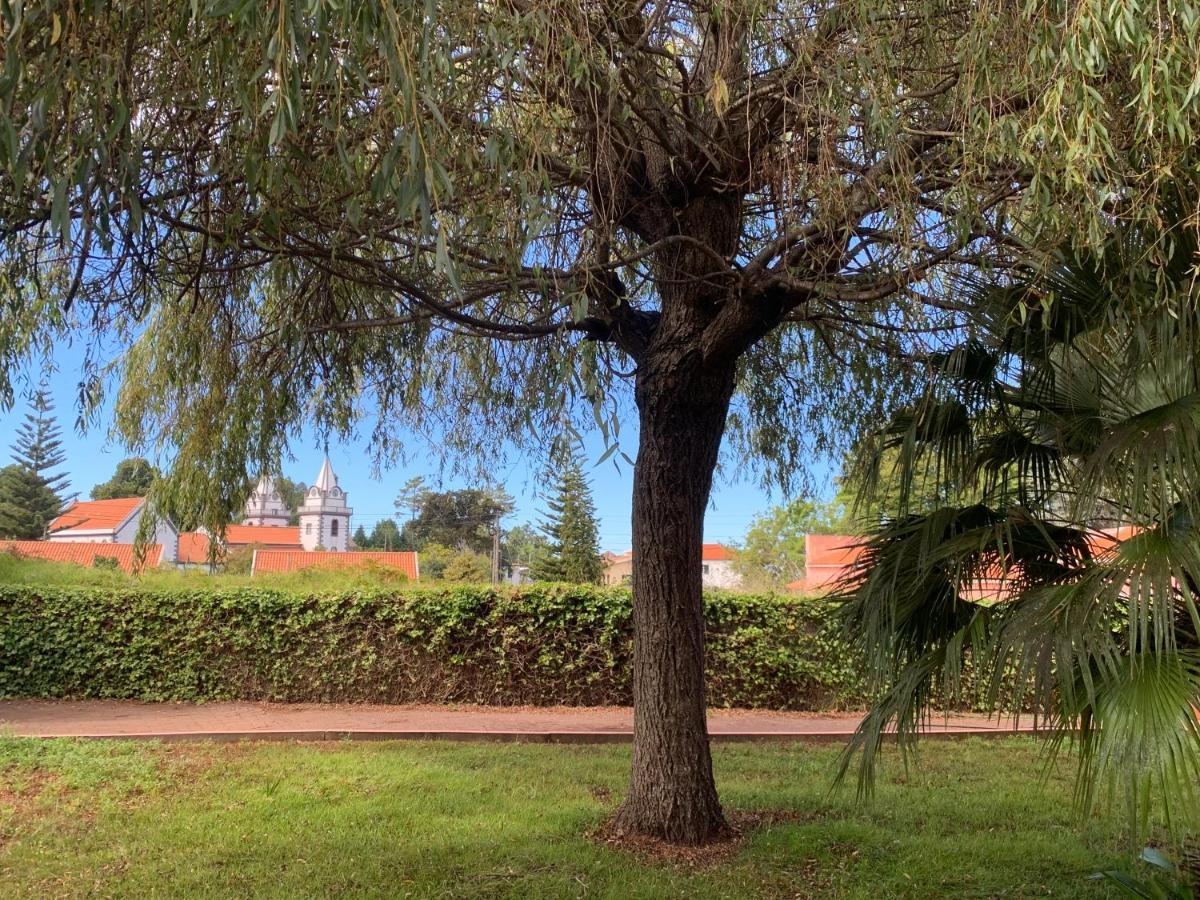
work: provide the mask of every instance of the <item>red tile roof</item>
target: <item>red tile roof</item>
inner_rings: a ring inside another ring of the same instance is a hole
[[[861,538],[845,535],[806,534],[805,538],[806,544],[806,567],[847,566],[853,563],[862,552]]]
[[[200,564],[209,562],[209,536],[201,532],[182,532],[179,536],[177,556],[180,563],[185,564]]]
[[[93,568],[96,558],[115,559],[119,567],[127,573],[132,573],[143,568],[157,567],[161,560],[162,548],[159,544],[147,545],[141,567],[137,563],[134,544],[51,541],[0,541],[0,552],[9,552],[21,557],[35,558],[54,562],[74,564]]]
[[[235,548],[255,545],[272,549],[299,549],[301,546],[299,526],[228,525],[226,529],[225,548]],[[179,537],[178,561],[187,564],[203,564],[209,562],[210,537],[204,532],[182,532]]]
[[[806,539],[806,572],[804,577],[788,584],[788,590],[815,590],[829,587],[845,574],[863,552],[861,538],[845,535],[825,535],[807,534]],[[1088,535],[1088,545],[1093,555],[1098,556],[1111,552],[1123,542],[1136,535],[1141,530],[1135,527],[1125,526],[1117,529],[1093,532]],[[1002,569],[997,564],[964,593],[975,598],[1003,599],[1009,592]]]
[[[418,576],[417,552],[357,551],[342,552],[328,551],[299,551],[262,549],[255,553],[252,574],[294,572],[309,568],[336,569],[353,568],[369,562],[400,569],[409,579],[416,580]]]
[[[144,502],[144,498],[133,497],[109,500],[89,501],[75,501],[65,512],[50,523],[48,531],[53,532],[68,530],[114,530],[128,519],[133,512]]]
[[[295,526],[238,525],[231,524],[225,528],[225,546],[242,546],[252,544],[260,544],[266,547],[281,548],[301,547],[300,527]]]

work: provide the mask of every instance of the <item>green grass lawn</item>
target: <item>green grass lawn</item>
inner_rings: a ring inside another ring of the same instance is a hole
[[[881,783],[872,806],[857,805],[851,788],[830,793],[830,778],[836,749],[794,745],[717,745],[715,767],[728,809],[784,811],[786,820],[755,830],[729,858],[705,865],[656,862],[603,846],[587,836],[618,803],[627,772],[628,747],[450,743],[172,744],[0,739],[0,897],[94,896],[273,897],[335,896],[422,897],[1104,897],[1107,889],[1086,879],[1099,868],[1125,864],[1124,848],[1112,819],[1074,820],[1067,772],[1040,783],[1037,746],[1028,739],[927,743],[919,770],[905,777],[897,766]]]

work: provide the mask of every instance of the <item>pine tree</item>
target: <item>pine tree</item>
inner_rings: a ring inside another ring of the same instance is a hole
[[[359,525],[355,531],[352,538],[353,543],[356,549],[361,550],[370,549],[370,542],[362,525]]]
[[[0,539],[35,540],[42,538],[49,522],[58,511],[60,501],[51,489],[29,469],[19,465],[13,464],[0,469]]]
[[[52,414],[53,404],[45,388],[40,386],[31,399],[30,410],[17,430],[16,439],[11,448],[14,465],[5,468],[0,483],[0,535],[23,539],[38,539],[43,537],[47,526],[63,509],[62,493],[68,486],[66,474],[52,471],[65,461],[60,430]]]
[[[12,458],[15,463],[33,472],[59,499],[69,486],[66,473],[53,474],[50,470],[62,465],[67,459],[62,448],[61,431],[53,414],[54,405],[47,391],[43,385],[34,393],[30,403],[30,412],[26,413],[24,422],[18,427],[15,441],[12,447]]]
[[[585,476],[581,459],[576,451],[563,447],[555,452],[553,459],[558,470],[554,496],[547,502],[548,516],[542,527],[550,542],[549,552],[534,568],[534,577],[543,580],[554,580],[578,583],[598,583],[601,577],[602,567],[598,546],[598,528],[590,486]]]

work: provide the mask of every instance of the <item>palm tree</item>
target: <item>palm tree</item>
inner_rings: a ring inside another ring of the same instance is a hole
[[[1173,825],[1184,825],[1200,806],[1200,737],[1195,710],[1200,704],[1200,298],[1196,233],[1187,212],[1196,210],[1196,192],[1162,204],[1165,228],[1154,235],[1115,232],[1092,251],[1061,252],[1000,285],[975,281],[963,285],[982,320],[958,345],[928,356],[929,378],[923,397],[883,430],[862,462],[869,484],[883,458],[894,459],[902,485],[932,477],[954,501],[935,510],[910,509],[903,490],[893,516],[868,534],[863,553],[839,589],[848,629],[870,662],[879,698],[843,758],[843,774],[858,761],[861,790],[869,791],[883,734],[893,726],[908,749],[933,705],[957,700],[966,660],[989,677],[992,704],[1029,704],[1052,731],[1051,754],[1072,743],[1078,748],[1077,798],[1084,811],[1109,787],[1127,800],[1133,822],[1145,829],[1153,809],[1165,809]]]

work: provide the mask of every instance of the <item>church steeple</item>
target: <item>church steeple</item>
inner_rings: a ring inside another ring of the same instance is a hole
[[[243,515],[243,524],[285,527],[289,524],[290,511],[276,486],[273,478],[267,475],[263,475],[247,500]]]
[[[326,455],[323,463],[314,485],[324,491],[328,491],[337,486],[337,478],[332,468],[328,455]]]
[[[340,488],[327,452],[317,478],[307,492],[299,513],[302,546],[307,550],[321,549],[345,552],[349,546],[351,508],[347,504],[347,494]]]

